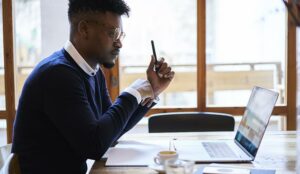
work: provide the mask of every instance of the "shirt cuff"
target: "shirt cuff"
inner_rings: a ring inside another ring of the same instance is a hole
[[[140,104],[142,99],[141,95],[136,89],[129,87],[125,89],[124,92],[126,92],[132,95],[137,99],[137,103]]]
[[[154,103],[158,103],[160,100],[159,96],[157,96],[153,101]]]

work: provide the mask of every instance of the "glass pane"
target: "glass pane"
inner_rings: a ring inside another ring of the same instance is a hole
[[[206,33],[206,44],[207,80],[206,84],[207,106],[244,106],[246,105],[253,86],[259,86],[275,90],[281,94],[276,104],[285,104],[286,100],[285,94],[286,90],[286,67],[285,69],[286,59],[286,13],[284,5],[282,1],[272,0],[254,0],[250,1],[242,0],[207,0],[206,3]]]
[[[272,115],[269,121],[266,131],[286,131],[286,116],[284,115]],[[242,116],[234,116],[235,122],[235,131],[237,130],[242,119]]]
[[[62,48],[64,44],[67,40],[69,36],[69,24],[67,16],[68,1],[54,0],[15,0],[14,4],[15,10],[14,9],[15,34],[15,46],[16,66],[16,98],[17,96],[16,104],[17,106],[18,101],[24,82],[37,63],[42,59],[48,56],[54,52]]]
[[[5,90],[4,73],[4,62],[3,45],[3,27],[2,10],[2,0],[0,0],[0,110],[5,110],[6,106],[5,101]]]
[[[197,103],[197,94],[196,90],[197,86],[196,69],[196,35],[196,0],[183,1],[181,0],[128,0],[127,2],[131,9],[131,13],[129,18],[123,18],[123,25],[126,37],[123,41],[123,46],[120,57],[120,92],[138,78],[145,78],[145,72],[150,60],[150,55],[152,55],[151,40],[155,41],[157,56],[166,58],[176,73],[174,81],[164,93],[160,95],[160,101],[157,106],[164,107],[196,107]]]
[[[6,145],[7,143],[7,131],[6,120],[2,119],[0,119],[0,146]]]

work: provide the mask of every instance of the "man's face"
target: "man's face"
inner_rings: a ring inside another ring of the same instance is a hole
[[[122,23],[121,18],[119,15],[109,12],[104,13],[94,14],[92,18],[87,21],[89,29],[88,36],[86,42],[87,49],[89,58],[107,68],[111,68],[115,65],[115,61],[119,54],[120,50],[122,46],[120,39],[116,39],[116,34],[120,34],[122,31]]]

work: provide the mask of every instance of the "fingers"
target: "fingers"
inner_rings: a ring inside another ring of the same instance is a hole
[[[172,70],[171,67],[167,67],[165,68],[160,70],[160,72],[159,73],[163,76],[161,77],[168,78],[167,75],[168,77],[168,75],[171,71]]]
[[[153,103],[153,99],[149,101],[147,105],[148,109],[149,108],[151,107]]]
[[[156,65],[155,63],[155,59],[152,55],[152,58],[147,70],[149,72],[150,70],[154,70],[154,67],[157,74],[160,78],[170,79],[171,80],[174,78],[175,72],[171,70],[173,69],[167,64],[169,63],[166,63],[164,58],[161,58],[157,63]]]
[[[152,103],[153,103],[153,99],[151,98],[147,98],[140,104],[143,106],[147,106],[148,108],[151,107]]]
[[[151,98],[147,98],[143,101],[142,101],[141,105],[144,106],[151,100]]]
[[[150,63],[147,70],[148,71],[150,71],[154,69],[155,63],[155,59],[153,55],[152,54]]]
[[[166,69],[167,67],[168,69],[168,65],[165,61],[164,63],[162,63],[159,69],[158,73],[163,75],[163,73]]]
[[[165,79],[169,79],[172,80],[174,78],[175,74],[175,73],[176,72],[172,71],[170,72],[169,72],[163,75],[164,80]]]
[[[164,78],[169,78],[167,79],[172,80],[174,78],[175,74],[175,72],[173,71],[169,72],[168,74],[164,75]]]
[[[168,67],[168,63],[164,62],[165,60],[166,59],[162,58],[161,59],[157,65],[155,66],[159,66],[158,75],[160,78],[173,79],[173,78],[175,74],[173,70],[172,72],[172,69],[169,65]]]
[[[158,71],[161,67],[165,60],[163,57],[157,62],[157,65],[156,63],[155,67]]]

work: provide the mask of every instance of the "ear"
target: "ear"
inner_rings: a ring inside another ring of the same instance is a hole
[[[88,23],[86,21],[83,20],[79,21],[79,22],[77,26],[77,29],[80,36],[85,39],[88,39],[89,33],[88,29],[89,29]]]

